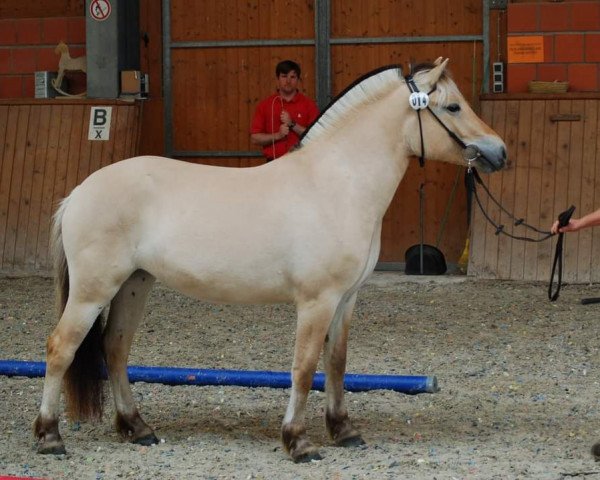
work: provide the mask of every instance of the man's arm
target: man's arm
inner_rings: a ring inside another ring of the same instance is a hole
[[[279,131],[274,133],[251,133],[251,139],[252,143],[261,146],[265,146],[283,139],[289,134],[290,128],[285,124],[281,124]]]

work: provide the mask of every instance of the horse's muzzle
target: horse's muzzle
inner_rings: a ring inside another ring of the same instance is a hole
[[[498,143],[478,142],[476,145],[475,143],[467,145],[463,152],[463,159],[469,164],[473,164],[484,172],[489,173],[500,170],[505,167],[507,158],[506,153],[506,149],[503,143],[499,144]]]

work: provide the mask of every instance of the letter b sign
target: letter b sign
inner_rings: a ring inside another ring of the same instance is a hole
[[[112,107],[91,107],[90,114],[90,121],[88,135],[88,140],[109,140],[111,121]]]

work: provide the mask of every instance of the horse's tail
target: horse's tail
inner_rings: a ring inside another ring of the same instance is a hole
[[[96,319],[91,329],[79,347],[70,366],[66,372],[64,379],[66,405],[68,416],[73,419],[90,420],[101,419],[104,401],[104,387],[102,379],[105,370],[102,346],[103,316],[102,311]],[[56,304],[59,319],[64,311],[68,300],[69,290],[69,273],[64,248],[62,234],[62,220],[64,213],[68,206],[70,197],[66,197],[61,203],[54,217],[52,231],[52,250],[54,261]]]

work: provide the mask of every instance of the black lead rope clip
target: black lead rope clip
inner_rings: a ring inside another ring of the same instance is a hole
[[[559,233],[558,239],[555,252],[550,279],[548,290],[548,297],[550,301],[554,301],[558,299],[562,283],[562,261],[563,245],[564,233]],[[558,216],[559,228],[567,226],[575,210],[575,206],[573,205]],[[558,277],[556,290],[553,294],[552,290],[554,279],[555,271],[558,264]]]

